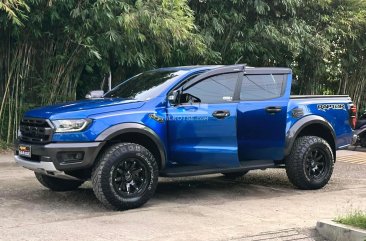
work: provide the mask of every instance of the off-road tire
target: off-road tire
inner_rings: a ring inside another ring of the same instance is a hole
[[[63,179],[46,175],[39,173],[35,172],[35,175],[37,179],[42,185],[51,190],[60,192],[65,191],[70,191],[75,190],[85,182],[83,181],[73,180]]]
[[[319,137],[315,136],[303,136],[296,139],[292,148],[290,155],[285,159],[286,171],[288,177],[291,183],[300,189],[308,190],[319,189],[323,187],[327,184],[331,177],[333,171],[334,165],[334,157],[332,149],[328,143],[323,139]],[[309,159],[309,155],[313,155],[311,153],[318,150],[324,157],[323,161],[325,170],[324,169],[323,175],[316,179],[312,178],[310,174],[306,171],[312,169],[310,168],[306,169],[313,164],[307,166],[307,163],[311,162],[311,156]]]
[[[159,169],[155,158],[149,150],[139,144],[131,143],[118,143],[105,150],[99,158],[92,172],[92,182],[93,190],[96,196],[102,203],[102,204],[108,208],[116,210],[125,210],[139,207],[146,203],[154,194],[158,183],[158,177]],[[121,191],[122,183],[120,187],[116,182],[117,178],[115,178],[114,173],[120,173],[121,177],[117,177],[121,180],[122,178],[125,184],[127,179],[123,179],[128,171],[120,169],[127,168],[120,165],[128,165],[125,160],[131,160],[129,159],[136,160],[142,167],[146,181],[145,186],[135,190],[137,192],[134,197],[130,197],[125,193],[121,193],[125,190]]]
[[[250,171],[243,171],[239,172],[234,172],[226,173],[222,173],[226,179],[237,179],[247,174]]]

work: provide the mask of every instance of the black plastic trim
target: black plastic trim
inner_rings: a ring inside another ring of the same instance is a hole
[[[54,132],[54,127],[52,123],[49,119],[40,118],[28,117],[23,117],[20,122],[19,127],[20,134],[18,138],[24,142],[30,143],[33,144],[46,144],[51,142]],[[25,130],[26,128],[30,129],[34,128],[35,130],[36,131],[29,130]],[[28,132],[28,135],[24,135],[24,132]],[[41,126],[45,124],[48,126]],[[31,135],[34,134],[33,136]]]
[[[304,117],[299,120],[291,127],[287,133],[286,137],[285,156],[288,156],[290,153],[295,140],[300,132],[306,127],[312,124],[320,124],[327,128],[331,133],[333,137],[334,143],[336,143],[336,137],[335,132],[332,126],[327,120],[320,116],[313,115],[309,115]]]
[[[255,170],[259,169],[274,168],[279,167],[282,165],[278,165],[273,161],[266,161],[257,160],[253,161],[248,161],[248,163],[244,165],[242,164],[241,166],[233,168],[218,168],[202,169],[198,169],[197,171],[198,166],[186,167],[183,170],[179,168],[176,169],[166,170],[164,172],[160,173],[160,176],[167,177],[182,177],[189,176],[204,175],[220,173],[224,173],[237,172]]]
[[[234,101],[240,101],[240,97],[242,84],[243,80],[244,74],[240,74],[239,72],[238,77],[238,79],[236,84],[233,98]]]
[[[165,146],[158,135],[151,129],[148,127],[144,125],[137,123],[123,123],[111,127],[107,129],[97,136],[96,141],[106,141],[110,140],[119,135],[129,133],[138,133],[146,135],[148,137],[153,140],[153,141],[157,146],[159,150],[161,158],[161,169],[165,169],[164,168],[166,164],[166,153]]]
[[[16,156],[19,144],[26,144],[31,146],[32,158],[21,158],[34,162],[52,162],[58,171],[65,171],[83,169],[90,167],[94,164],[96,158],[99,152],[105,143],[103,142],[96,142],[74,143],[52,143],[44,145],[36,144],[31,144],[20,141],[15,143],[15,152]],[[60,160],[59,153],[63,153],[65,152],[83,152],[84,156],[80,162],[70,163],[64,163],[63,160]]]

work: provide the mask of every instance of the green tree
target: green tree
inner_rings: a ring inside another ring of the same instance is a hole
[[[172,52],[184,47],[191,55],[202,55],[205,51],[205,46],[200,36],[196,34],[193,14],[185,1],[172,0],[124,1],[114,0],[76,1],[72,0],[54,1],[29,0],[26,5],[23,1],[11,1],[1,5],[0,20],[0,89],[4,94],[1,101],[0,118],[0,136],[9,143],[13,141],[21,114],[25,109],[36,106],[75,99],[77,86],[83,72],[93,72],[96,68],[101,76],[110,71],[116,73],[123,67],[132,68],[134,72],[143,69],[156,67],[160,60],[167,61],[172,58]]]
[[[111,72],[114,84],[143,70],[170,65],[213,64],[233,64],[238,61],[253,66],[284,66],[291,67],[298,84],[293,87],[293,94],[349,94],[360,109],[365,107],[366,70],[365,66],[366,26],[366,0],[189,0],[123,0],[89,0],[83,1],[63,0],[59,1],[45,0],[8,0],[0,2],[0,124],[0,139],[12,144],[21,115],[24,110],[38,106],[63,101],[73,100],[84,95],[89,89],[105,87],[105,76]]]
[[[304,1],[296,0],[230,0],[226,1],[214,0],[191,0],[190,5],[196,14],[196,23],[209,48],[219,57],[219,63],[232,64],[239,60],[244,63],[255,66],[284,66],[291,67],[294,72],[294,78],[298,81],[298,86],[294,87],[294,94],[350,94],[359,106],[364,99],[365,89],[364,78],[365,34],[365,23],[366,11],[365,0],[358,1],[354,0],[308,0]]]

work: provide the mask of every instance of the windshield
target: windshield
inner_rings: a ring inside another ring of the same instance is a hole
[[[142,73],[131,78],[123,82],[104,95],[105,98],[117,98],[132,99],[142,101],[148,100],[157,96],[175,80],[177,76],[180,76],[187,71],[167,70],[155,70]]]

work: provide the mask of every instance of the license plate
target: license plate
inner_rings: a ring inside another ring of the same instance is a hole
[[[30,159],[31,155],[31,146],[27,145],[19,145],[18,150],[20,156],[29,157]]]

